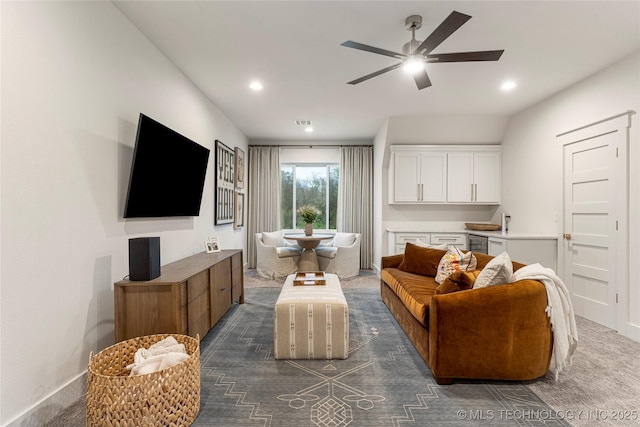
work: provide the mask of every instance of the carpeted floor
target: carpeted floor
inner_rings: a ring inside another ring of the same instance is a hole
[[[283,280],[268,280],[256,277],[250,269],[245,278],[246,304],[234,306],[201,343],[201,411],[193,426],[311,426],[488,425],[567,425],[584,426],[608,424],[630,426],[639,425],[640,365],[637,356],[640,345],[589,321],[578,318],[580,341],[572,367],[555,382],[551,377],[523,383],[457,381],[448,386],[437,386],[424,363],[380,299],[378,277],[366,270],[358,277],[341,281],[349,303],[351,340],[349,359],[332,361],[274,360],[272,353],[273,326],[272,321],[273,307]],[[84,398],[49,422],[49,426],[84,426]]]

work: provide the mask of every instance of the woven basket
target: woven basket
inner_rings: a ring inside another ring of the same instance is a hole
[[[465,223],[466,228],[471,229],[469,230],[486,231],[493,231],[500,230],[501,226],[497,224],[475,223]]]
[[[91,354],[88,366],[86,403],[87,407],[87,426],[129,427],[138,426],[189,426],[195,419],[200,409],[200,361],[199,338],[175,334],[159,334],[135,338],[120,342],[107,348],[95,355]],[[153,344],[172,335],[178,342],[184,344],[186,351],[190,356],[185,361],[166,369],[146,375],[130,376],[126,367],[133,362],[134,355],[139,348],[148,348]]]

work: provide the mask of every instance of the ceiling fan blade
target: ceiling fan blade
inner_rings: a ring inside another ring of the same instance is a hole
[[[342,43],[341,42],[341,46],[343,46],[361,50],[377,54],[388,56],[399,59],[406,57],[406,55],[367,45],[361,43],[355,42],[349,40]]]
[[[432,84],[428,75],[424,69],[414,73],[414,79],[416,83],[419,90],[432,86]]]
[[[354,85],[362,82],[392,70],[399,68],[399,67],[403,64],[400,63],[393,65],[380,70],[349,82],[347,83],[353,85]]]
[[[419,53],[428,54],[458,29],[472,17],[455,11],[454,11],[418,46],[418,47],[413,53]]]
[[[427,62],[431,63],[446,62],[460,62],[483,61],[495,61],[499,60],[504,50],[494,50],[492,51],[462,52],[456,53],[431,54],[427,55],[426,54]]]

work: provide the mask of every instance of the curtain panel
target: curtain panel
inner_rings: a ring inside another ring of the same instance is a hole
[[[280,230],[280,170],[279,147],[273,146],[249,146],[248,161],[248,192],[247,215],[247,260],[249,268],[256,268],[256,251],[255,234],[259,232]]]
[[[373,146],[342,146],[341,150],[340,171],[337,226],[338,231],[361,233],[360,264],[362,269],[371,269],[373,265]]]

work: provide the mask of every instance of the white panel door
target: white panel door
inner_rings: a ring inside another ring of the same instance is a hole
[[[611,328],[616,328],[616,256],[615,234],[616,230],[616,191],[622,190],[616,187],[613,177],[615,168],[618,167],[616,155],[616,133],[607,133],[564,146],[564,199],[565,281],[572,295],[572,300],[576,314]]]

